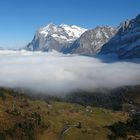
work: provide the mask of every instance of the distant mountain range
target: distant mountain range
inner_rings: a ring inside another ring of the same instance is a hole
[[[99,26],[94,29],[92,29],[88,30],[74,25],[72,26],[66,25],[64,24],[57,26],[51,23],[45,27],[38,29],[32,41],[26,47],[27,50],[36,51],[50,51],[55,50],[59,52],[66,53],[70,53],[85,54],[89,55],[90,54],[96,54],[103,55],[112,53],[117,55],[118,57],[122,59],[129,58],[135,58],[140,57],[140,15],[137,16],[137,17],[131,20],[127,20],[123,22],[116,28],[115,28],[108,26],[103,26],[101,27]]]

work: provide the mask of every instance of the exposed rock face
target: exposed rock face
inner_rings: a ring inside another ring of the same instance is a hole
[[[101,50],[100,54],[106,54],[113,53],[117,54],[119,58],[123,59],[132,58],[136,58],[140,57],[140,15],[139,15],[134,19],[125,21],[120,24],[118,33],[108,42],[104,45],[103,46]]]
[[[95,29],[89,30],[82,34],[81,37],[76,40],[71,46],[66,48],[65,46],[62,50],[62,52],[66,53],[70,53],[87,54],[96,54],[100,52],[102,46],[107,42],[114,36],[117,31],[117,29],[110,27],[105,26],[103,27],[96,27]]]
[[[140,15],[138,15],[135,19],[123,21],[118,28],[114,28],[106,26],[102,27],[97,27],[94,29],[89,30],[75,26],[70,26],[62,24],[62,25],[57,26],[53,24],[49,24],[48,26],[41,28],[37,31],[32,41],[32,42],[27,45],[26,49],[34,51],[48,51],[55,50],[59,52],[66,53],[88,54],[108,54],[112,53],[117,54],[119,58],[123,59],[132,58],[136,58],[140,57]]]
[[[78,38],[86,31],[86,29],[78,27],[79,26],[70,26],[62,24],[62,25],[57,26],[51,23],[47,26],[39,29],[36,33],[31,43],[28,44],[26,48],[29,50],[36,51],[36,50],[45,51],[50,51],[52,50],[61,51],[62,47],[67,46],[72,43]]]

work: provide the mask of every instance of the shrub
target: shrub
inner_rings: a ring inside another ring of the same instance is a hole
[[[0,132],[0,140],[5,140],[5,136],[4,133]]]
[[[2,98],[2,100],[5,100],[6,98],[5,94],[1,91],[0,92],[0,98]]]

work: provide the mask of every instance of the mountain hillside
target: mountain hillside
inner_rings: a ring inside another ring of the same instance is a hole
[[[0,88],[0,140],[77,140],[79,139],[84,140],[88,139],[89,140],[108,140],[107,136],[110,135],[109,130],[106,126],[112,125],[116,122],[120,121],[122,122],[126,121],[128,117],[126,113],[108,110],[107,109],[97,108],[88,106],[86,107],[76,104],[62,102],[54,100],[55,101],[45,98],[42,100],[32,98],[25,95],[23,91],[18,91],[11,89],[4,88]]]
[[[140,85],[136,85],[138,86],[127,86],[116,88],[112,90],[104,89],[102,91],[98,90],[95,92],[85,92],[81,91],[75,92],[71,94],[67,95],[65,100],[69,101],[67,102],[72,102],[81,104],[86,106],[87,105],[99,107],[110,108],[116,110],[122,110],[124,109],[126,111],[131,112],[131,110],[137,110],[140,106]]]
[[[62,50],[62,52],[66,53],[70,53],[85,54],[95,54],[99,53],[103,45],[107,42],[114,36],[117,31],[118,30],[112,27],[106,26],[103,27],[97,27],[94,29],[89,30],[82,34],[80,38],[79,38],[69,47],[68,48],[64,47]]]
[[[104,45],[103,46],[101,50],[100,54],[106,54],[113,53],[117,54],[119,58],[123,59],[128,58],[136,58],[140,57],[140,15],[139,15],[134,19],[125,21],[120,24],[118,33],[108,42]]]

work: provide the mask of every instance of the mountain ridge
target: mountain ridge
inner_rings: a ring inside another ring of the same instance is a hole
[[[26,47],[27,50],[36,51],[50,51],[55,50],[62,53],[66,54],[67,53],[74,54],[74,53],[78,54],[95,55],[100,55],[113,54],[117,55],[119,59],[135,58],[139,58],[140,56],[140,13],[136,18],[132,19],[127,19],[127,20],[120,23],[120,25],[116,28],[114,28],[110,26],[97,26],[96,28],[92,29],[87,29],[79,27],[75,25],[70,26],[65,24],[55,25],[53,23],[49,24],[48,25],[37,30],[37,31],[33,39]]]
[[[120,59],[135,58],[140,57],[140,15],[137,16],[137,17],[131,20],[127,20],[121,23],[119,27],[119,29],[116,35],[108,42],[104,45],[103,46],[101,50],[100,54],[106,54],[113,53],[117,54]]]
[[[97,26],[96,28],[88,30],[81,35],[80,38],[78,38],[66,51],[66,48],[63,49],[65,50],[64,53],[66,52],[69,53],[88,54],[98,54],[100,51],[101,47],[113,37],[117,31],[117,29],[110,26]]]

